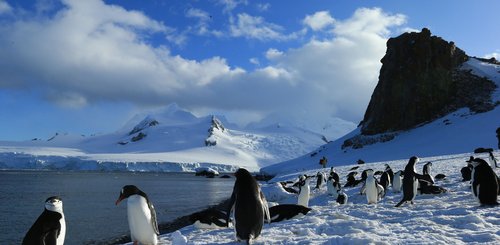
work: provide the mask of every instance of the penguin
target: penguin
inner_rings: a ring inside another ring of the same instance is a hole
[[[346,187],[354,187],[358,185],[359,183],[364,182],[364,179],[360,179],[358,180],[353,177],[357,175],[357,172],[350,172],[347,177],[347,183],[343,186]]]
[[[434,179],[431,174],[432,164],[432,162],[430,162],[426,163],[423,167],[423,175],[429,175],[430,179],[431,177],[434,183]]]
[[[134,244],[140,243],[141,244],[148,244],[157,245],[157,236],[161,233],[159,233],[156,215],[156,212],[153,205],[147,195],[137,187],[133,185],[125,185],[122,189],[115,205],[119,205],[122,200],[127,199],[127,214],[130,232],[131,234],[131,239]]]
[[[209,208],[211,209],[204,210],[193,214],[189,216],[189,220],[193,223],[196,228],[201,229],[214,229],[224,227],[228,227],[228,224],[226,222],[226,218],[227,214],[224,212],[220,210],[213,208]]]
[[[330,172],[330,178],[331,176],[334,180],[336,182],[340,183],[340,178],[338,174],[333,168],[332,166]]]
[[[472,156],[470,156],[469,160],[465,161],[467,162],[467,166],[462,168],[461,171],[462,177],[462,181],[470,181],[471,179],[472,170],[473,166],[472,167],[471,163],[474,159],[474,157]]]
[[[293,218],[297,218],[307,214],[307,213],[313,209],[306,207],[305,207],[301,205],[289,204],[280,204],[282,205],[277,205],[269,208],[270,215],[271,219],[271,223],[275,222],[279,222],[284,220],[288,220]]]
[[[335,181],[335,180],[331,175],[327,181],[327,191],[328,195],[332,196],[335,200],[337,198],[338,192],[341,188],[340,183]]]
[[[293,188],[285,186],[287,185],[287,182],[280,182],[281,186],[282,184],[283,189],[289,193],[296,194],[298,194],[298,191]]]
[[[384,172],[383,172],[380,178],[380,184],[384,189],[384,193],[387,189],[391,184],[391,178],[388,172],[386,171]]]
[[[325,177],[323,173],[322,172],[318,172],[316,176],[317,180],[316,186],[315,189],[320,189],[324,181]]]
[[[342,189],[339,189],[338,191],[338,195],[336,201],[337,203],[342,204],[346,204],[348,200],[348,197],[346,193],[344,193]]]
[[[23,245],[37,245],[41,244],[54,245],[63,245],[64,243],[66,231],[66,224],[62,205],[63,207],[62,198],[55,196],[53,196],[46,199],[45,204],[45,209],[28,231],[25,236],[22,242]]]
[[[236,182],[235,180],[233,191],[229,202],[227,215],[226,218],[226,224],[229,224],[229,217],[232,210],[234,213],[234,217],[233,221],[235,232],[236,241],[245,241],[249,244],[252,240],[257,238],[261,233],[266,217],[270,222],[270,216],[268,204],[263,193],[254,177],[244,168],[240,168],[235,172]]]
[[[400,192],[402,188],[402,177],[403,171],[400,170],[396,172],[395,171],[393,179],[392,188],[393,192]]]
[[[362,189],[361,192],[366,194],[368,204],[376,204],[382,197],[384,193],[384,188],[379,184],[378,184],[376,179],[374,176],[374,171],[371,169],[367,169],[366,172],[367,176],[365,182],[365,184]]]
[[[489,151],[489,158],[490,164],[492,168],[498,168],[498,164],[496,159],[493,154],[492,151]]]
[[[419,161],[419,157],[414,156],[410,158],[408,163],[405,168],[402,188],[403,190],[403,199],[394,207],[398,207],[404,203],[409,201],[413,204],[414,199],[417,194],[418,184],[418,179],[426,180],[429,182],[433,183],[432,179],[429,179],[427,175],[423,175],[416,173],[415,164]]]
[[[393,183],[394,173],[391,167],[387,164],[385,164],[385,169],[386,167],[385,172],[387,172],[388,173],[390,178],[389,177],[390,183]]]
[[[478,201],[482,205],[498,205],[497,198],[499,191],[499,182],[498,178],[492,168],[488,164],[487,162],[482,159],[478,158],[474,158],[471,162],[472,166],[473,166],[471,183],[472,185],[472,192],[474,196]]]
[[[306,207],[308,207],[309,200],[310,194],[309,179],[304,175],[300,177],[299,182],[299,193],[298,200],[297,204]]]
[[[442,174],[438,174],[433,178],[437,180],[442,180],[446,178],[446,175]]]

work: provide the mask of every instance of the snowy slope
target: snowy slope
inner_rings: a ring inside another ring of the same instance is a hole
[[[500,105],[493,110],[485,113],[473,114],[465,108],[456,111],[425,125],[406,131],[395,132],[395,138],[386,142],[367,145],[359,149],[349,147],[341,149],[345,140],[360,134],[359,128],[341,138],[322,146],[310,153],[300,157],[261,169],[265,173],[274,175],[279,173],[318,168],[319,159],[324,156],[328,158],[328,166],[337,166],[355,163],[359,159],[369,162],[383,161],[397,159],[407,159],[415,154],[424,157],[470,152],[479,147],[497,148],[497,140],[495,132],[500,125]],[[464,64],[463,69],[470,69],[478,75],[487,77],[498,85],[492,97],[493,102],[500,103],[500,66],[481,62],[476,59],[472,58]]]
[[[145,171],[192,171],[199,166],[212,167],[222,172],[233,171],[240,167],[244,167],[252,171],[258,171],[261,167],[280,162],[302,155],[325,143],[321,135],[300,128],[288,126],[271,127],[249,130],[240,130],[220,116],[197,117],[174,104],[159,112],[137,116],[128,123],[121,129],[114,133],[84,137],[79,135],[57,134],[49,140],[38,140],[22,142],[0,142],[0,169],[53,169],[76,170],[122,170]],[[206,141],[213,142],[214,146],[207,146]],[[218,122],[218,126],[214,126],[214,120]]]
[[[500,244],[500,206],[492,207],[481,207],[472,195],[469,182],[461,182],[460,169],[466,165],[466,161],[472,153],[454,155],[446,155],[421,159],[420,164],[417,164],[417,172],[422,173],[422,166],[429,161],[433,162],[432,175],[445,174],[447,179],[436,181],[436,184],[447,189],[447,193],[436,195],[418,195],[415,199],[415,205],[405,204],[398,208],[393,207],[402,199],[402,193],[395,193],[390,188],[385,197],[377,204],[367,204],[366,196],[359,194],[360,186],[344,189],[349,197],[348,205],[338,205],[333,198],[327,195],[325,186],[318,190],[313,190],[315,179],[311,181],[312,198],[309,205],[313,210],[304,217],[265,225],[261,235],[253,244]],[[224,228],[213,230],[200,230],[190,225],[174,233],[161,235],[162,244],[172,244],[172,238],[184,237],[188,244],[234,244],[234,228]],[[330,169],[314,169],[306,172],[297,172],[277,177],[262,186],[268,201],[280,203],[297,203],[297,196],[285,193],[282,189],[274,188],[274,182],[290,180],[295,182],[299,174],[315,175],[318,170],[326,172]],[[408,159],[364,164],[357,172],[370,168],[376,171],[385,169],[384,164],[388,163],[394,171],[404,169]],[[353,164],[336,168],[341,178],[341,183],[346,184],[346,176]],[[487,154],[475,154],[475,157],[487,158]],[[500,152],[494,152],[498,159]],[[498,175],[500,170],[496,169]]]

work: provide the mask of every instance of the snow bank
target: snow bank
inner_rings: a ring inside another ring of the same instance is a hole
[[[449,192],[438,195],[417,195],[414,205],[406,204],[398,208],[393,207],[402,199],[402,193],[393,193],[390,189],[385,197],[377,205],[367,205],[366,197],[359,194],[360,186],[344,189],[349,196],[349,204],[339,206],[326,192],[326,186],[319,190],[313,190],[310,206],[313,210],[304,217],[265,225],[261,235],[253,244],[416,244],[500,244],[500,206],[492,207],[481,207],[471,194],[470,184],[462,181],[460,170],[472,153],[455,155],[445,155],[421,159],[416,168],[421,174],[423,165],[429,161],[433,162],[432,176],[441,173],[447,176],[444,180],[436,181],[436,185],[446,188]],[[170,244],[181,235],[186,238],[188,244],[234,244],[234,228],[226,228],[215,230],[200,230],[190,225],[175,233],[161,235],[161,244]],[[359,173],[365,169],[384,170],[384,163],[389,164],[394,171],[403,169],[408,159],[364,164],[358,169]],[[304,173],[312,175],[319,171],[327,172],[327,169],[313,169],[309,171],[303,171],[277,176],[272,182],[291,180],[295,181],[298,175]],[[339,166],[335,169],[341,177],[341,182],[345,184],[347,174],[354,165]],[[272,184],[264,184],[263,189],[269,197],[280,191]],[[292,195],[283,199],[277,194],[280,203],[294,203],[298,197]],[[487,158],[487,154],[475,154],[475,157]],[[500,152],[493,152],[498,157]]]

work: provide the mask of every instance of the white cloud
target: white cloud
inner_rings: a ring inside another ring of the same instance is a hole
[[[271,5],[268,3],[258,3],[257,5],[257,9],[262,12],[268,11],[270,9]]]
[[[244,13],[240,13],[237,16],[236,24],[234,20],[231,21],[230,32],[232,37],[244,37],[250,39],[255,39],[263,41],[274,40],[285,40],[291,38],[283,34],[284,28],[278,25],[271,23],[266,22],[263,17],[256,16],[252,16],[248,14]]]
[[[238,69],[231,69],[223,58],[216,57],[200,61],[187,60],[177,56],[172,56],[165,47],[153,47],[144,42],[145,35],[149,33],[160,33],[169,31],[167,27],[137,11],[128,11],[120,7],[108,5],[98,0],[64,0],[65,7],[50,19],[44,18],[22,19],[0,27],[0,45],[7,48],[0,49],[0,87],[30,88],[45,92],[48,98],[59,104],[63,104],[72,107],[103,100],[124,101],[141,104],[164,104],[176,100],[185,89],[209,84],[221,76],[229,76],[243,72]],[[53,96],[58,93],[65,96]]]
[[[252,57],[254,58],[250,58],[249,61],[251,63],[255,65],[260,65],[260,62],[258,58]]]
[[[275,117],[323,121],[336,117],[351,121],[360,121],[377,81],[388,33],[404,23],[404,16],[388,14],[379,9],[361,9],[348,19],[335,21],[332,27],[335,36],[319,41],[314,39],[297,48],[288,50],[268,49],[265,55],[268,60],[265,67],[250,71],[231,67],[223,57],[214,57],[199,61],[186,59],[178,55],[172,55],[166,47],[153,47],[145,40],[150,33],[170,35],[174,30],[136,11],[129,11],[117,6],[108,5],[98,0],[64,0],[66,7],[51,17],[37,18],[24,18],[0,26],[0,46],[5,48],[0,49],[0,90],[6,87],[41,91],[50,101],[72,107],[103,101],[125,101],[135,105],[159,106],[174,102],[195,112],[211,108],[218,111],[237,111],[238,115],[247,114],[254,118],[260,118],[271,113]],[[285,38],[281,27],[265,22],[262,18],[240,13],[234,29],[234,35],[263,40]]]
[[[489,54],[484,55],[483,58],[487,58],[487,59],[491,58],[495,58],[496,60],[500,60],[500,51],[498,50]]]
[[[12,10],[12,8],[6,1],[0,0],[0,15],[10,13]]]
[[[312,30],[317,31],[325,28],[335,23],[335,19],[331,17],[330,13],[327,11],[320,11],[318,12],[317,12],[312,15],[308,15],[304,18],[303,23],[311,28]]]
[[[266,51],[265,57],[270,60],[271,60],[281,57],[283,54],[283,52],[276,49],[271,48]]]
[[[248,3],[248,1],[246,0],[218,0],[218,3],[224,6],[223,12],[227,13],[231,12],[237,7],[240,5],[247,5]]]

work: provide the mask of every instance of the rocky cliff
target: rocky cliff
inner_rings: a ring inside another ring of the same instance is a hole
[[[448,42],[437,36],[432,36],[429,29],[425,28],[420,32],[405,33],[397,37],[388,40],[386,55],[381,59],[382,65],[378,83],[375,89],[361,124],[361,131],[363,135],[370,135],[394,131],[409,129],[423,123],[429,122],[452,111],[462,107],[469,107],[472,111],[479,112],[491,110],[494,106],[491,102],[490,96],[496,85],[487,79],[477,76],[466,70],[461,68],[462,64],[469,59],[465,52],[455,46],[454,42]]]

